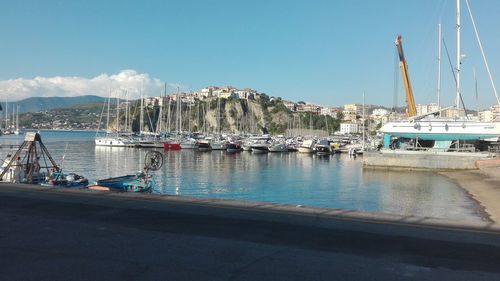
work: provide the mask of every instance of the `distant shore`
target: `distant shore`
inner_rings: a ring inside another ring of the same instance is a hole
[[[490,160],[486,161],[479,161],[478,165],[478,170],[452,171],[440,172],[440,174],[447,177],[453,181],[467,192],[469,193],[473,200],[477,201],[481,206],[491,221],[498,223],[500,220],[500,160]]]

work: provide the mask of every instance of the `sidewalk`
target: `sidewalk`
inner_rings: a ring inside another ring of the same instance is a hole
[[[495,224],[484,223],[464,224],[460,222],[378,214],[357,213],[344,210],[305,208],[279,205],[124,193],[114,193],[72,189],[50,189],[32,186],[0,185],[0,261],[4,266],[0,267],[0,276],[6,280],[402,280],[500,280],[500,227]]]

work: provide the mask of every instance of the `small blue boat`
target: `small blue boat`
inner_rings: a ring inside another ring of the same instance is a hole
[[[99,180],[96,183],[97,186],[106,187],[112,189],[123,191],[138,192],[145,192],[150,190],[152,186],[152,181],[146,175],[146,174],[141,172],[135,175],[128,175],[110,178]]]
[[[103,179],[97,181],[95,186],[89,188],[93,189],[97,189],[106,188],[106,190],[114,189],[115,190],[130,192],[147,192],[151,190],[154,185],[154,181],[149,173],[150,170],[155,171],[161,168],[163,164],[163,154],[157,151],[151,151],[146,154],[145,159],[145,166],[143,172],[140,172],[134,175],[126,175],[122,176]]]

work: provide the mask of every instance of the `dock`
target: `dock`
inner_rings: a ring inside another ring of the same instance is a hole
[[[66,188],[49,188],[31,185],[4,184],[0,188],[0,260],[5,266],[0,267],[0,276],[5,280],[402,280],[500,280],[500,225],[488,222],[470,223],[418,217],[356,212],[347,210],[327,209],[264,203],[258,203],[98,191]]]
[[[481,161],[496,159],[496,155],[486,152],[442,152],[444,151],[398,150],[383,149],[378,151],[365,152],[363,156],[363,166],[367,168],[392,169],[423,170],[441,171],[452,170],[474,170],[478,169],[476,162]]]

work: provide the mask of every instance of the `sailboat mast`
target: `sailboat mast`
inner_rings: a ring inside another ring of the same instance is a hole
[[[178,98],[179,114],[179,132],[182,133],[182,102],[181,95],[179,91],[179,87],[178,90]]]
[[[171,132],[171,95],[168,96],[168,102],[167,100],[168,105],[167,112],[167,127],[166,131],[169,132]]]
[[[457,7],[456,16],[457,25],[456,23],[457,46],[456,63],[456,108],[459,109],[460,103],[459,104],[460,98],[460,85],[461,85],[460,81],[461,59],[461,32],[460,11],[460,0],[457,0],[456,3]]]
[[[363,126],[362,137],[362,149],[364,152],[365,148],[365,92],[363,92],[363,106],[362,110],[363,118]]]
[[[119,127],[120,109],[118,108],[120,108],[119,104],[120,106],[119,96],[119,92],[117,92],[117,96],[116,101],[117,101],[116,118],[116,128],[117,136],[118,138],[120,129]]]
[[[109,130],[109,120],[110,106],[111,92],[111,88],[110,88],[108,97],[107,112],[106,130],[106,132],[108,135],[110,131]]]
[[[5,105],[5,130],[8,130],[8,104],[6,100]]]
[[[437,101],[438,109],[439,111],[441,107],[440,103],[441,85],[441,59],[442,47],[441,43],[442,39],[442,35],[441,24],[438,24],[438,70],[437,89]]]
[[[19,105],[16,105],[16,130],[19,130]]]
[[[126,103],[125,104],[125,126],[124,130],[125,132],[129,132],[129,114],[128,102],[129,104],[128,95],[128,90],[125,90]]]
[[[476,74],[476,70],[474,66],[473,69],[474,85],[476,101],[476,106],[478,121],[479,119],[479,107],[478,90],[477,79]]]
[[[157,120],[156,128],[156,132],[159,136],[160,135],[162,131],[162,127],[163,109],[164,100],[163,97],[163,93],[160,92],[159,112]]]
[[[482,56],[489,78],[491,84],[497,101],[497,103],[500,107],[500,101],[492,75],[484,51],[476,26],[475,21],[472,15],[471,8],[470,10],[469,2],[466,0],[466,3],[468,11],[470,16],[474,31]]]
[[[144,111],[144,103],[143,92],[143,88],[141,84],[141,93],[140,110],[140,122],[139,120],[140,126],[140,132],[139,132],[142,136],[143,131],[143,127]]]

